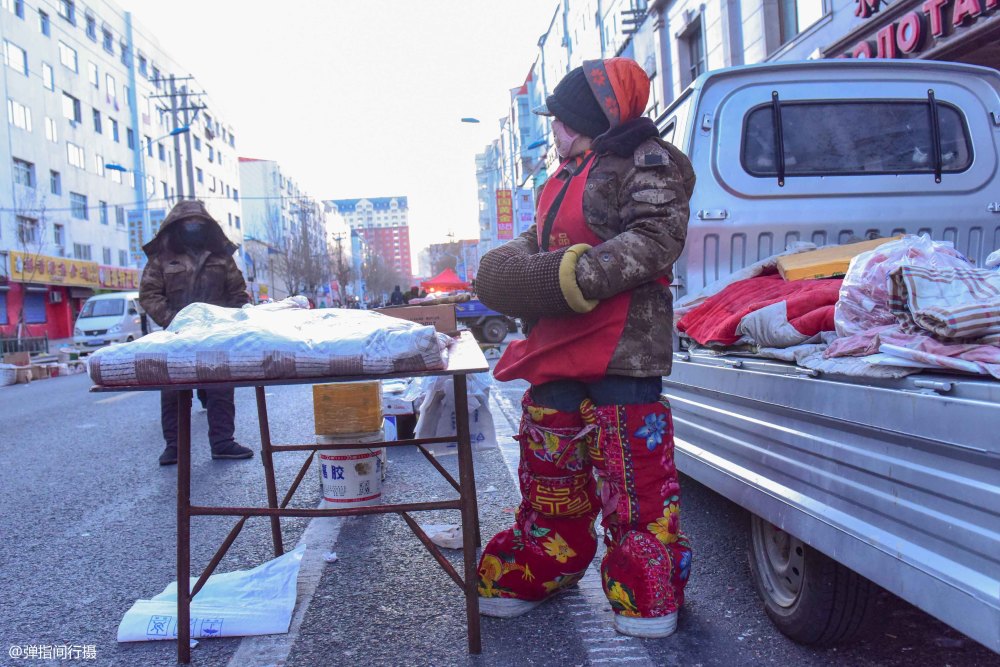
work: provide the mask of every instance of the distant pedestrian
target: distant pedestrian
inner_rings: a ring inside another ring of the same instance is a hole
[[[143,272],[140,287],[140,305],[159,326],[166,328],[182,308],[196,302],[236,308],[249,302],[245,281],[232,256],[237,248],[225,235],[220,225],[210,215],[201,201],[187,200],[177,204],[166,218],[155,238],[143,247],[149,261]],[[236,443],[234,439],[235,427],[234,389],[208,389],[204,390],[209,426],[209,438],[213,459],[239,459],[253,457],[253,451]],[[161,393],[161,424],[166,446],[159,459],[160,465],[177,464],[177,417],[178,391],[166,390]]]
[[[406,302],[408,303],[413,300],[419,298],[419,290],[417,286],[411,286],[410,290],[406,295]]]
[[[390,305],[404,305],[406,301],[399,285],[396,285],[390,297]]]

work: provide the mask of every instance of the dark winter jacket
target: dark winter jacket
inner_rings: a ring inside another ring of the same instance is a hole
[[[673,266],[684,246],[695,176],[690,161],[678,148],[658,138],[655,126],[649,119],[635,117],[616,126],[592,144],[596,155],[583,192],[583,210],[589,229],[604,242],[594,247],[574,246],[553,252],[541,252],[535,225],[512,241],[484,255],[476,278],[479,300],[497,311],[529,320],[554,317],[565,318],[565,327],[573,327],[573,314],[591,311],[600,301],[628,290],[632,294],[626,323],[608,367],[607,374],[641,376],[669,375],[672,358],[672,296],[669,288]],[[557,172],[550,178],[567,178],[566,174]]]
[[[238,246],[228,240],[219,224],[209,215],[202,202],[189,200],[177,204],[166,218],[155,238],[143,247],[149,261],[143,272],[140,284],[140,305],[160,327],[166,327],[183,307],[197,302],[227,307],[239,307],[249,302],[244,279],[232,256]],[[178,223],[192,217],[206,222],[208,233],[208,242],[205,249],[197,251],[182,247],[175,235]]]

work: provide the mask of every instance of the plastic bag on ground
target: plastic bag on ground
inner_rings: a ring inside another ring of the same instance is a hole
[[[250,570],[212,575],[191,603],[190,612],[191,638],[229,637],[287,633],[296,602],[298,573],[306,545],[301,544],[292,551]],[[177,640],[177,583],[172,581],[163,592],[148,600],[139,600],[126,612],[118,628],[117,642],[168,640]],[[195,585],[197,578],[191,578],[191,587]]]
[[[889,277],[892,271],[900,266],[909,265],[933,268],[968,268],[971,263],[948,242],[932,241],[928,235],[908,235],[901,239],[884,244],[874,250],[863,253],[854,258],[843,281],[834,315],[835,326],[839,336],[844,337],[859,335],[879,327],[896,324],[897,320],[889,306]]]

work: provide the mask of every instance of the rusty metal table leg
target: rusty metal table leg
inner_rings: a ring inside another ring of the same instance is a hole
[[[265,388],[261,386],[255,387],[261,442],[261,458],[265,474],[267,499],[269,508],[278,508],[277,496],[274,472],[272,450],[266,402]],[[275,557],[283,555],[284,551],[279,517],[273,515],[270,519],[271,533]]]
[[[190,638],[191,633],[190,620],[190,541],[191,445],[191,417],[192,389],[178,391],[177,445],[178,449],[177,528],[177,640],[178,662],[187,664],[191,661]]]
[[[479,540],[478,512],[468,413],[467,386],[467,377],[463,375],[454,375],[454,388],[458,449],[458,459],[461,493],[461,508],[463,535],[464,581],[467,615],[469,652],[475,654],[481,653],[480,619],[478,595],[477,548]]]

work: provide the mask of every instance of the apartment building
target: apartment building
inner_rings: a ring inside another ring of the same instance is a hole
[[[202,198],[233,242],[242,243],[236,140],[232,127],[223,122],[206,95],[189,95],[183,104],[182,93],[199,89],[187,70],[163,49],[150,29],[135,22],[130,14],[109,0],[0,0],[0,27],[4,64],[0,72],[7,131],[0,134],[0,335],[10,335],[19,328],[24,335],[72,336],[72,322],[84,299],[99,290],[136,289],[144,259],[140,245],[149,240],[172,205],[182,196]]]

